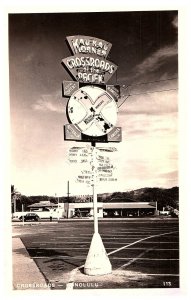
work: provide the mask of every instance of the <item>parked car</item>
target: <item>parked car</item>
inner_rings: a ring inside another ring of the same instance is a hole
[[[40,219],[40,217],[35,213],[26,213],[28,214],[24,215],[24,219],[25,223],[27,221],[39,221]],[[19,219],[22,221],[23,220],[23,216],[22,215]]]

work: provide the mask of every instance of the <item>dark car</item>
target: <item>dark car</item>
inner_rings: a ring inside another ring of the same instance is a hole
[[[24,215],[24,221],[39,221],[40,218],[39,217],[36,213],[26,213],[28,214]],[[19,219],[22,221],[23,219],[22,215]]]

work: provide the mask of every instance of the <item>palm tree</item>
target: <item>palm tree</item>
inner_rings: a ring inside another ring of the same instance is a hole
[[[16,207],[17,209],[16,205],[16,201],[20,199],[21,195],[15,188],[14,185],[11,185],[11,201],[12,209],[12,213],[16,212]]]

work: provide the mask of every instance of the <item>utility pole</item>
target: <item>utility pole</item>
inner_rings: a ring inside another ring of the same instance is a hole
[[[57,218],[59,221],[59,197],[57,197]],[[56,192],[55,194],[55,198],[57,196]]]
[[[70,196],[69,187],[69,180],[67,183],[67,198],[68,202],[67,207],[67,220],[69,217],[69,194]]]
[[[70,196],[69,187],[69,180],[67,183],[67,194],[68,204],[69,202],[69,194]]]

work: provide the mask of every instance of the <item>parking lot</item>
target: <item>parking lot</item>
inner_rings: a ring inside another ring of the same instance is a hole
[[[13,225],[13,239],[20,239],[26,248],[29,255],[34,260],[46,282],[50,284],[51,289],[85,289],[130,288],[179,288],[179,230],[178,219],[156,219],[131,219],[99,220],[99,232],[101,236],[112,266],[112,273],[107,275],[97,276],[88,276],[83,273],[83,266],[85,262],[90,245],[93,232],[93,220],[66,220],[58,222],[47,222],[26,223],[23,227],[21,223]],[[13,262],[15,254],[19,253],[20,249],[13,250]]]

